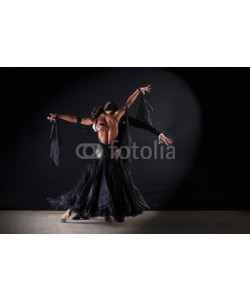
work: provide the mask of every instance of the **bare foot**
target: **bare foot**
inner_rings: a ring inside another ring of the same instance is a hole
[[[105,216],[105,218],[104,218],[106,223],[111,224],[113,224],[113,221],[111,216],[109,215],[110,216]]]
[[[62,216],[60,219],[60,222],[64,223],[65,222],[66,222],[69,217],[70,217],[72,212],[71,211],[69,208]]]

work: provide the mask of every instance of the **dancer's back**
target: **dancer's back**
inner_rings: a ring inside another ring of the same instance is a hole
[[[98,118],[97,120],[97,124],[101,124],[102,126],[106,126],[108,127],[108,131],[99,131],[98,134],[99,140],[104,144],[110,144],[117,138],[118,134],[118,121],[115,116],[108,114],[102,113]]]

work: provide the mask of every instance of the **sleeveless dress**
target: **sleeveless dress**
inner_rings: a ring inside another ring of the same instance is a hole
[[[140,192],[134,184],[131,175],[130,169],[126,163],[117,154],[117,148],[111,147],[111,144],[104,144],[99,141],[100,153],[101,153],[97,159],[92,159],[88,165],[86,170],[83,174],[74,188],[68,192],[55,198],[47,198],[47,199],[54,209],[70,209],[77,214],[81,214],[83,219],[94,218],[98,216],[106,216],[110,215],[114,217],[117,222],[123,222],[125,217],[130,216],[135,216],[142,213],[145,210],[149,210],[150,206],[146,202]]]

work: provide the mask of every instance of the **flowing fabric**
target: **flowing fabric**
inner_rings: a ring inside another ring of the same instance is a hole
[[[129,120],[128,113],[128,109],[126,108],[125,114],[121,119],[119,123],[118,137],[117,138],[118,142],[118,146],[121,147],[121,154],[123,158],[123,162],[126,167],[130,169],[131,165],[131,152],[132,138],[130,132]]]
[[[52,124],[50,136],[50,161],[52,166],[59,166],[60,158],[60,150],[61,142],[59,134],[58,126],[56,121],[55,120]]]
[[[151,114],[152,116],[153,107],[147,102],[145,98],[141,95],[136,118],[131,118],[133,117],[128,116],[128,109],[126,108],[125,116],[120,120],[119,127],[119,132],[118,137],[119,145],[122,146],[122,157],[126,158],[122,160],[126,166],[130,171],[131,163],[131,146],[133,141],[131,136],[130,129],[130,125],[148,130],[153,133],[159,136],[160,132],[155,129],[152,125]]]
[[[137,113],[136,118],[142,120],[146,123],[152,126],[152,122],[151,117],[152,116],[153,108],[145,98],[140,94],[139,106],[138,109]]]
[[[144,121],[142,120],[140,120],[136,118],[134,118],[130,116],[128,116],[128,119],[129,125],[134,127],[146,130],[157,136],[158,136],[162,133],[160,131],[151,125],[150,125]]]
[[[102,150],[102,156],[98,159],[93,159],[89,164],[86,170],[79,180],[76,186],[70,191],[56,198],[49,198],[47,199],[55,209],[63,209],[65,210],[69,208],[78,215],[82,215],[83,219],[93,218],[99,216],[106,216],[111,215],[119,222],[123,222],[126,216],[135,216],[142,213],[145,210],[149,210],[150,206],[145,201],[139,190],[135,186],[131,177],[129,169],[124,163],[122,159],[114,155],[113,151],[109,144],[104,144],[100,143]]]

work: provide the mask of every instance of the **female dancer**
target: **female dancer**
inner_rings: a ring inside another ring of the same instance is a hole
[[[130,137],[129,127],[133,126],[139,128],[146,130],[150,132],[158,137],[158,143],[164,142],[167,146],[172,144],[174,142],[158,130],[147,122],[145,122],[145,112],[142,108],[143,114],[144,119],[140,119],[129,116],[122,116],[119,122],[118,132],[118,137],[116,138],[118,147],[123,146],[127,146],[128,148],[131,141],[127,140],[128,134]],[[85,132],[92,133],[96,133],[100,131],[107,131],[108,127],[103,125],[97,124],[92,125],[84,125],[83,127]],[[117,103],[113,101],[109,101],[104,105],[104,109],[105,113],[113,115],[119,107],[118,107]],[[75,220],[79,220],[84,219],[84,216],[77,214],[71,219]],[[130,166],[130,161],[125,159],[124,162],[126,167],[129,168]],[[129,128],[127,125],[128,122]]]
[[[72,211],[83,216],[86,219],[91,217],[104,216],[106,223],[112,223],[112,216],[119,222],[123,222],[126,216],[135,216],[150,208],[139,191],[134,184],[129,171],[123,163],[123,161],[114,153],[115,149],[112,144],[116,139],[118,135],[118,127],[120,119],[125,113],[126,109],[132,105],[140,93],[152,92],[150,85],[138,89],[129,97],[124,106],[120,108],[113,114],[107,114],[101,106],[95,107],[90,118],[77,118],[73,116],[57,114],[51,114],[47,119],[51,122],[58,118],[72,122],[77,122],[85,125],[100,124],[107,127],[108,131],[102,131],[98,132],[99,144],[102,148],[102,154],[98,161],[91,161],[86,171],[81,177],[78,183],[71,191],[56,198],[47,198],[51,205],[57,209],[62,208],[67,210],[61,218],[61,222],[65,222],[71,215]]]

